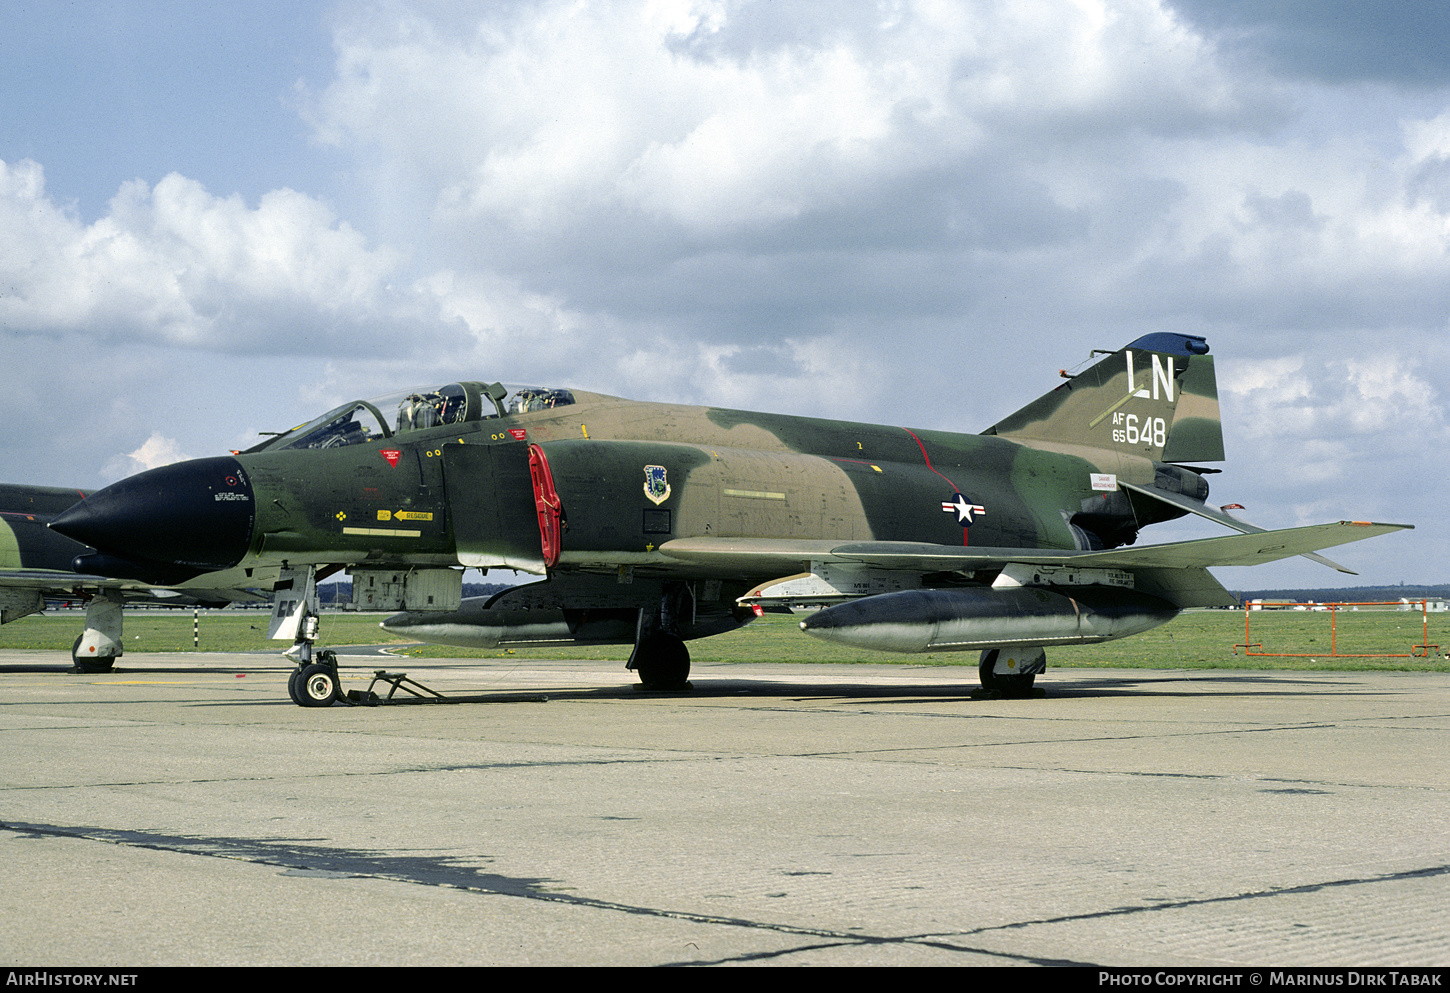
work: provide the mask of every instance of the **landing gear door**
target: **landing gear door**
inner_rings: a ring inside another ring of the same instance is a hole
[[[509,568],[540,575],[547,573],[531,469],[529,446],[520,442],[494,445],[451,445],[443,447],[444,484],[453,525],[457,558],[462,565],[478,568]]]
[[[318,614],[318,602],[314,567],[295,568],[283,565],[274,588],[273,607],[268,632],[268,639],[297,641],[305,617]]]

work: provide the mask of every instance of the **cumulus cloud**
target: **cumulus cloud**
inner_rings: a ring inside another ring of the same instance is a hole
[[[30,334],[89,327],[99,336],[244,351],[255,349],[310,351],[334,344],[337,325],[366,326],[392,305],[385,288],[399,261],[396,251],[369,248],[362,236],[315,200],[287,189],[267,193],[253,209],[236,197],[214,197],[198,182],[172,173],[152,187],[139,180],[124,183],[105,216],[88,225],[46,195],[42,165],[25,161],[0,167],[0,324]]]
[[[1220,390],[1225,429],[1241,477],[1252,478],[1271,523],[1284,525],[1313,523],[1349,514],[1432,523],[1438,519],[1435,480],[1439,469],[1434,454],[1450,444],[1450,429],[1440,392],[1425,376],[1426,370],[1419,358],[1383,350],[1344,357],[1304,355],[1224,362],[1220,368]]]
[[[102,475],[109,481],[117,480],[141,471],[188,460],[191,456],[183,453],[179,444],[175,439],[164,437],[158,432],[154,432],[140,447],[130,452],[116,456],[106,463]]]
[[[334,79],[301,98],[318,138],[349,154],[372,183],[380,226],[371,241],[313,197],[284,188],[249,205],[177,175],[123,187],[106,215],[88,226],[46,196],[39,166],[23,162],[4,171],[3,269],[13,288],[0,302],[0,320],[26,329],[93,327],[102,333],[239,351],[402,348],[407,361],[448,353],[546,367],[571,345],[618,357],[659,341],[709,367],[711,353],[772,347],[782,338],[853,351],[907,325],[922,355],[973,339],[975,359],[1011,353],[1000,341],[1033,328],[1053,350],[1090,330],[1098,347],[1169,321],[1235,333],[1261,323],[1317,335],[1370,326],[1386,304],[1443,312],[1447,218],[1443,119],[1414,120],[1366,135],[1293,136],[1298,92],[1224,64],[1216,39],[1156,0],[1030,0],[1024,3],[900,3],[856,7],[647,0],[630,4],[539,2],[464,9],[429,3],[341,7]]]
[[[857,197],[902,175],[939,173],[943,164],[1039,133],[1058,141],[1095,140],[1104,132],[1168,133],[1244,116],[1255,101],[1216,68],[1204,43],[1153,2],[1066,3],[1037,0],[1015,4],[895,4],[861,8],[696,2],[677,1],[624,4],[532,3],[482,11],[463,25],[461,13],[428,16],[435,8],[373,8],[354,14],[339,33],[338,77],[311,102],[308,114],[323,141],[379,148],[395,164],[378,174],[391,182],[401,175],[432,186],[437,218],[485,220],[523,231],[574,230],[584,214],[633,212],[700,238],[780,225],[819,211],[851,206]]]
[[[525,297],[577,316],[554,326],[597,347],[614,343],[602,326],[634,322],[641,336],[664,320],[702,356],[720,344],[754,348],[782,335],[856,348],[905,315],[930,349],[966,332],[994,351],[993,336],[1034,327],[1052,343],[1068,341],[1085,323],[1131,329],[1187,319],[1237,332],[1257,322],[1328,335],[1370,325],[1390,300],[1428,315],[1450,303],[1430,274],[1443,264],[1447,245],[1433,122],[1387,122],[1330,137],[1296,129],[1317,96],[1223,61],[1219,41],[1155,0],[1034,0],[1024,3],[906,3],[853,7],[659,1],[624,4],[537,2],[476,10],[426,4],[349,8],[337,35],[337,76],[305,101],[318,138],[363,154],[386,219],[386,242],[427,244],[456,283],[513,283]],[[475,304],[443,303],[455,315],[482,313]]]

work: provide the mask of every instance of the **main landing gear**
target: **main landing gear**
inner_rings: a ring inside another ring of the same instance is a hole
[[[666,583],[658,608],[641,608],[634,649],[626,667],[639,675],[642,689],[654,691],[676,691],[689,689],[690,656],[684,640],[679,633],[680,624],[692,620],[695,600],[688,584],[681,582]]]
[[[690,656],[684,640],[676,635],[657,632],[637,642],[629,666],[637,672],[643,688],[649,690],[683,690],[689,688]]]
[[[1045,652],[1041,647],[1010,646],[1003,648],[986,649],[980,654],[979,677],[983,693],[1004,697],[1025,697],[1032,696],[1036,673],[1045,671],[1046,665]]]

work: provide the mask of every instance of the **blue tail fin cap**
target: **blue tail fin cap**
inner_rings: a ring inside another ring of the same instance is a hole
[[[1156,352],[1187,357],[1208,354],[1210,348],[1204,337],[1168,332],[1157,332],[1140,337],[1126,347],[1137,350]]]

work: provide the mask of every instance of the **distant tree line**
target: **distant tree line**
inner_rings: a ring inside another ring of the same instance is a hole
[[[1450,585],[1412,585],[1400,584],[1392,586],[1371,586],[1340,588],[1302,589],[1276,589],[1245,591],[1230,591],[1242,602],[1252,599],[1328,602],[1365,602],[1396,601],[1402,598],[1412,600],[1450,598]]]

